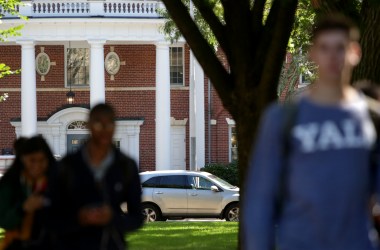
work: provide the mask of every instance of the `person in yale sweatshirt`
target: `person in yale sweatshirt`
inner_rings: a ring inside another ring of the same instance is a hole
[[[292,112],[288,105],[273,103],[264,113],[252,154],[247,178],[243,208],[243,250],[371,250],[378,249],[377,234],[373,228],[370,208],[370,200],[376,184],[373,177],[375,173],[371,163],[376,141],[376,131],[369,114],[367,102],[364,96],[350,85],[352,68],[360,62],[359,29],[347,18],[335,14],[320,19],[313,28],[312,43],[309,53],[311,59],[318,65],[317,79],[305,93],[294,101]],[[289,116],[293,116],[291,122],[289,127]]]

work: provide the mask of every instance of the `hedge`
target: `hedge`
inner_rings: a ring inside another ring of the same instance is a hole
[[[231,162],[233,163],[225,164],[217,164],[219,163],[208,164],[204,167],[199,170],[203,171],[208,172],[223,179],[231,184],[235,186],[239,186],[238,167],[238,163],[236,162]]]

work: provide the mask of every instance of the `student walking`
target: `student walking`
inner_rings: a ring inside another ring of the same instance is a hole
[[[51,197],[52,202],[51,211],[51,217],[52,227],[55,233],[54,249],[71,250],[121,250],[126,248],[125,239],[125,233],[136,229],[142,226],[143,220],[141,205],[141,186],[136,163],[113,146],[113,136],[115,129],[115,114],[111,106],[104,104],[99,104],[90,111],[88,125],[91,135],[87,143],[78,151],[63,158],[59,164]],[[120,206],[126,203],[128,209],[127,213],[123,212]]]
[[[364,96],[350,85],[351,73],[354,66],[359,63],[361,52],[358,42],[359,34],[357,27],[347,18],[337,15],[324,17],[316,23],[312,36],[312,44],[309,52],[311,58],[318,66],[318,78],[309,90],[291,105],[272,104],[266,111],[263,117],[251,161],[246,187],[245,202],[243,210],[244,250],[272,250],[276,247],[281,250],[371,250],[378,249],[378,239],[374,230],[369,207],[374,173],[371,163],[375,145],[376,133],[368,110],[368,106]]]

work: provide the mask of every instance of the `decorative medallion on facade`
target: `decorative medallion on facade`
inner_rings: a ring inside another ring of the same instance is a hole
[[[125,65],[125,61],[121,62],[119,57],[117,53],[114,52],[114,48],[112,45],[110,48],[110,52],[106,55],[105,60],[105,68],[107,72],[111,77],[110,76],[110,80],[114,81],[114,75],[115,75],[119,72],[120,68],[121,65]]]
[[[71,123],[68,126],[68,130],[86,129],[87,129],[87,122],[83,121],[75,121]]]
[[[40,47],[41,52],[37,55],[36,60],[36,69],[37,73],[41,76],[41,81],[45,81],[45,74],[46,76],[49,72],[52,65],[56,65],[55,62],[51,62],[50,59],[50,57],[44,51],[44,47]]]

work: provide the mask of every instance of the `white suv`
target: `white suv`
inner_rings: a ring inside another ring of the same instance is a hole
[[[140,173],[143,192],[142,198],[143,206],[143,213],[147,222],[165,220],[168,218],[224,218],[228,221],[239,221],[239,189],[225,181],[207,172],[202,172],[178,170],[169,170],[167,171],[149,171]]]

